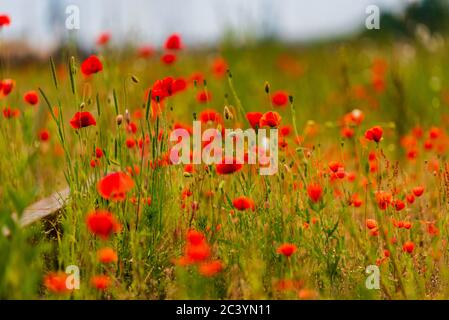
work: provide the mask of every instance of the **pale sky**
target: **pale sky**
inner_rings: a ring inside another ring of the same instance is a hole
[[[180,32],[187,44],[207,44],[219,40],[225,30],[231,29],[238,33],[263,34],[268,31],[285,40],[298,41],[343,34],[362,26],[366,17],[365,10],[368,5],[375,4],[383,10],[399,12],[409,0],[162,0],[0,0],[0,13],[8,13],[12,20],[12,25],[1,33],[1,37],[26,39],[36,46],[51,45],[57,38],[56,34],[69,32],[65,29],[65,6],[72,4],[79,6],[81,23],[76,35],[85,46],[91,45],[99,33],[105,30],[110,31],[117,42],[126,39],[133,39],[140,43],[148,43],[158,46],[169,33]],[[53,28],[49,24],[51,12],[58,17]]]

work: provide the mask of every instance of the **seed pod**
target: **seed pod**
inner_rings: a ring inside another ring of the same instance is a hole
[[[131,117],[128,109],[126,109],[125,112],[125,119],[128,125],[129,123],[130,125],[131,120]]]
[[[123,120],[123,115],[119,114],[118,116],[117,114],[116,121],[117,125],[120,126],[122,124]]]
[[[140,82],[138,78],[136,76],[132,75],[131,78],[131,80],[135,83],[139,83]]]
[[[224,109],[224,118],[227,120],[231,120],[233,119],[233,115],[228,106],[225,106]]]

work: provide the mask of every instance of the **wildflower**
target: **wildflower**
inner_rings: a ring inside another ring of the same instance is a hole
[[[289,100],[288,95],[288,93],[283,91],[278,91],[274,93],[272,97],[272,104],[277,107],[282,107],[287,105]]]
[[[409,204],[413,204],[415,200],[415,198],[414,194],[408,194],[406,197],[406,199]]]
[[[318,293],[316,291],[308,289],[301,289],[298,293],[298,298],[302,300],[312,300],[317,298],[318,297]]]
[[[183,45],[182,44],[181,37],[179,34],[175,33],[175,34],[170,35],[166,40],[164,47],[168,50],[177,50],[182,49]]]
[[[272,128],[274,127],[278,127],[280,123],[281,119],[281,116],[276,112],[270,111],[263,114],[259,121],[259,127],[263,127],[268,126]]]
[[[255,209],[254,201],[250,198],[243,196],[242,196],[233,200],[233,206],[238,210],[243,211],[249,209],[251,209],[253,212]]]
[[[243,165],[241,164],[237,164],[235,158],[230,159],[226,158],[224,158],[222,162],[220,163],[215,164],[215,168],[217,173],[221,175],[231,174],[235,172],[237,172],[242,169]],[[226,159],[231,163],[226,163]]]
[[[219,78],[225,75],[228,68],[228,65],[225,59],[219,57],[214,60],[212,64],[212,71],[215,76]]]
[[[96,43],[98,46],[102,46],[107,44],[110,40],[111,36],[109,32],[104,32],[99,35],[96,41]]]
[[[66,273],[62,271],[58,271],[60,272],[51,272],[47,274],[44,278],[43,282],[45,287],[50,291],[54,293],[64,293],[69,291],[66,284],[67,277],[68,277]]]
[[[125,143],[126,143],[127,148],[131,149],[135,147],[136,143],[135,139],[133,138],[128,138]]]
[[[107,240],[112,233],[116,233],[120,230],[121,226],[115,218],[109,211],[103,210],[97,210],[88,214],[86,221],[89,231],[104,240]]]
[[[365,132],[365,138],[371,141],[379,142],[382,138],[383,131],[381,127],[377,126],[375,127],[373,127]]]
[[[88,76],[99,72],[103,70],[103,66],[101,62],[97,56],[93,55],[92,55],[82,62],[81,67],[81,71],[84,75]]]
[[[152,56],[153,56],[154,52],[154,48],[151,46],[150,46],[146,45],[148,46],[143,46],[138,49],[138,56],[142,58],[148,58]]]
[[[97,255],[98,261],[105,264],[110,263],[117,262],[118,259],[117,254],[114,249],[107,247],[99,250],[98,249]]]
[[[209,102],[211,99],[211,93],[206,90],[202,90],[197,94],[196,98],[198,102],[203,103]]]
[[[205,237],[204,234],[198,231],[192,229],[187,232],[187,242],[193,245],[197,245],[201,244],[205,241]]]
[[[412,253],[414,249],[415,246],[413,242],[409,241],[408,241],[403,244],[403,251],[408,253]]]
[[[167,53],[163,55],[162,54],[161,60],[164,64],[169,65],[173,64],[176,60],[176,55],[172,53]]]
[[[373,230],[371,229],[375,229],[379,226],[377,226],[377,222],[373,219],[367,219],[366,221],[366,225],[368,229]]]
[[[96,121],[92,114],[91,113],[87,111],[82,111],[84,112],[76,112],[74,116],[70,121],[70,124],[74,129],[78,129],[90,126],[96,126]]]
[[[26,93],[25,93],[24,97],[24,101],[29,104],[31,105],[35,105],[38,104],[39,100],[38,94],[34,91],[30,91]]]
[[[114,172],[116,173],[111,173],[104,177],[99,181],[97,185],[97,189],[99,193],[103,198],[114,201],[121,201],[125,199],[126,193],[134,187],[134,182],[131,177],[126,174],[122,172]]]
[[[398,199],[398,200],[395,201],[394,204],[396,211],[400,211],[405,208],[405,203],[402,201]]]
[[[50,135],[48,130],[47,129],[43,129],[39,131],[39,137],[40,141],[44,142],[49,140],[50,139]]]
[[[1,81],[0,82],[0,94],[1,92],[4,96],[8,96],[11,93],[15,86],[15,81],[11,79],[5,79]]]
[[[222,271],[223,267],[223,265],[221,261],[219,260],[214,260],[216,261],[206,262],[201,264],[199,268],[199,273],[204,276],[207,277],[211,277]]]
[[[9,119],[16,118],[20,116],[20,110],[18,109],[13,108],[9,107],[7,107],[3,109],[3,116],[5,119]]]
[[[204,109],[199,115],[199,119],[202,123],[207,124],[210,122],[219,123],[223,122],[222,121],[221,114],[216,111],[212,109]]]
[[[280,254],[285,255],[283,256],[289,257],[294,253],[295,253],[297,249],[296,245],[290,243],[286,243],[284,244],[283,244],[277,248],[277,253]]]
[[[322,188],[319,184],[315,183],[311,183],[307,188],[307,192],[310,199],[315,203],[319,202],[321,200],[322,196],[323,189]]]
[[[418,186],[412,189],[414,190],[412,190],[413,194],[417,197],[420,197],[424,192],[424,187],[420,186]]]
[[[97,147],[95,150],[95,154],[96,158],[100,159],[101,158],[102,158],[104,154],[102,149]]]
[[[105,290],[111,285],[111,280],[109,276],[105,275],[96,275],[91,278],[91,285],[98,290],[104,291]]]
[[[9,26],[11,24],[11,20],[9,16],[5,14],[0,14],[0,30],[2,27]]]
[[[261,118],[264,115],[260,112],[248,112],[247,114],[246,112],[246,117],[252,128],[255,129],[258,127],[259,127],[259,122]]]
[[[171,96],[173,93],[173,87],[174,79],[171,77],[167,77],[161,80],[157,80],[153,85],[152,90],[152,95],[151,97],[153,101],[161,101],[167,97]]]

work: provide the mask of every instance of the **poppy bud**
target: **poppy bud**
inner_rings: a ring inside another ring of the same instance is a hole
[[[264,89],[267,94],[270,92],[270,86],[268,82],[265,82],[265,84]]]
[[[132,75],[131,78],[132,81],[137,84],[138,83],[140,82],[138,78],[136,76]]]
[[[116,121],[117,125],[120,126],[122,124],[123,120],[123,115],[119,114],[118,116],[117,114]]]

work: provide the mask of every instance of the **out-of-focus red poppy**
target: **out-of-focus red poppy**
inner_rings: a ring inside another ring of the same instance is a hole
[[[175,33],[174,33],[167,38],[165,44],[164,43],[164,48],[168,50],[179,50],[183,48],[181,37],[179,34]]]
[[[169,65],[173,64],[176,60],[176,55],[172,53],[166,53],[162,55],[161,60],[164,64]]]
[[[96,125],[96,121],[92,114],[91,113],[87,111],[82,111],[84,112],[76,112],[74,116],[70,121],[70,125],[75,129],[79,129],[90,126],[94,126]]]
[[[103,210],[97,210],[92,212],[87,215],[86,221],[89,231],[98,236],[103,240],[107,240],[111,234],[119,232],[121,227],[120,224],[113,215],[109,211]]]
[[[7,96],[11,93],[15,86],[15,81],[11,79],[5,79],[0,81],[0,94]]]
[[[212,71],[215,76],[219,78],[224,76],[225,75],[228,68],[228,65],[225,59],[220,57],[214,60],[212,64]]]
[[[126,174],[122,172],[114,172],[116,173],[111,173],[104,177],[99,181],[97,185],[97,189],[99,193],[103,198],[114,201],[123,201],[126,197],[126,193],[131,190],[134,186],[134,182],[132,178]]]
[[[103,248],[97,251],[97,257],[99,262],[102,263],[106,264],[110,263],[114,263],[118,261],[118,257],[117,254],[114,249],[107,247],[105,248]]]
[[[371,141],[375,141],[377,143],[382,139],[383,131],[381,127],[380,126],[376,126],[369,129],[365,132],[365,138]]]
[[[110,286],[112,282],[109,276],[105,275],[96,275],[91,278],[91,285],[98,290],[99,290],[103,291],[108,289]]]
[[[214,260],[216,261],[206,262],[201,264],[198,270],[201,275],[207,277],[211,277],[215,275],[223,270],[223,265],[221,261],[219,260]]]
[[[278,107],[282,107],[287,105],[289,100],[288,93],[284,91],[278,91],[272,94],[272,102],[274,106]]]
[[[46,129],[42,129],[41,131],[40,129],[38,136],[39,134],[39,140],[43,142],[45,142],[49,140],[50,138],[50,134],[48,130]]]
[[[35,105],[38,104],[39,100],[39,99],[38,95],[36,91],[30,91],[24,94],[24,101],[29,104],[31,105]]]
[[[408,241],[403,244],[403,251],[408,253],[412,253],[414,250],[415,245],[414,244],[412,241]]]
[[[108,32],[104,32],[100,34],[97,39],[96,42],[97,45],[100,46],[106,45],[110,41],[111,37],[111,34]]]
[[[57,271],[59,272],[50,272],[44,277],[43,282],[44,286],[51,292],[60,294],[61,293],[66,293],[70,291],[67,287],[66,280],[67,282],[67,277],[68,277],[66,273],[62,271]]]
[[[253,212],[255,209],[254,201],[251,198],[243,196],[240,196],[232,201],[234,207],[238,210],[243,211],[249,209],[251,209]]]
[[[7,107],[5,108],[3,108],[2,113],[3,111],[3,116],[5,119],[9,119],[16,118],[20,116],[20,110],[15,108]]]
[[[0,28],[7,26],[9,26],[11,24],[11,20],[9,16],[5,14],[0,14]]]
[[[289,243],[285,243],[283,244],[277,248],[277,253],[280,254],[285,255],[283,256],[289,257],[294,253],[295,253],[297,249],[296,245]]]
[[[412,189],[414,190],[412,190],[413,194],[417,197],[420,197],[424,192],[424,187],[420,186],[418,186]]]
[[[172,85],[173,89],[173,93],[176,93],[184,91],[187,87],[187,82],[185,79],[181,78],[178,78],[174,80]]]
[[[237,172],[242,169],[243,165],[241,164],[237,164],[237,162],[235,158],[227,158],[225,157],[222,162],[223,163],[219,163],[215,164],[216,172],[221,175],[225,175],[230,174]],[[228,161],[225,160],[228,159]]]
[[[154,84],[153,85],[151,92],[152,92],[152,99],[155,101],[159,100],[160,101],[172,95],[174,90],[173,91],[174,79],[171,77],[167,77],[165,78],[160,80],[156,80]]]
[[[322,197],[323,190],[321,186],[320,185],[316,183],[311,183],[307,188],[307,192],[309,197],[312,201],[316,203],[320,201]]]
[[[263,114],[259,121],[259,127],[262,127],[260,128],[267,126],[273,128],[278,127],[280,123],[281,120],[281,116],[276,112],[270,111]]]
[[[210,92],[206,90],[203,90],[199,91],[196,97],[197,101],[201,103],[205,103],[211,101],[212,97]]]
[[[153,56],[155,52],[154,48],[152,46],[146,45],[141,47],[138,50],[138,56],[141,58],[149,58]]]
[[[81,71],[84,75],[88,76],[99,72],[103,70],[103,66],[100,60],[97,56],[93,55],[91,55],[91,56],[84,60],[81,65]]]

